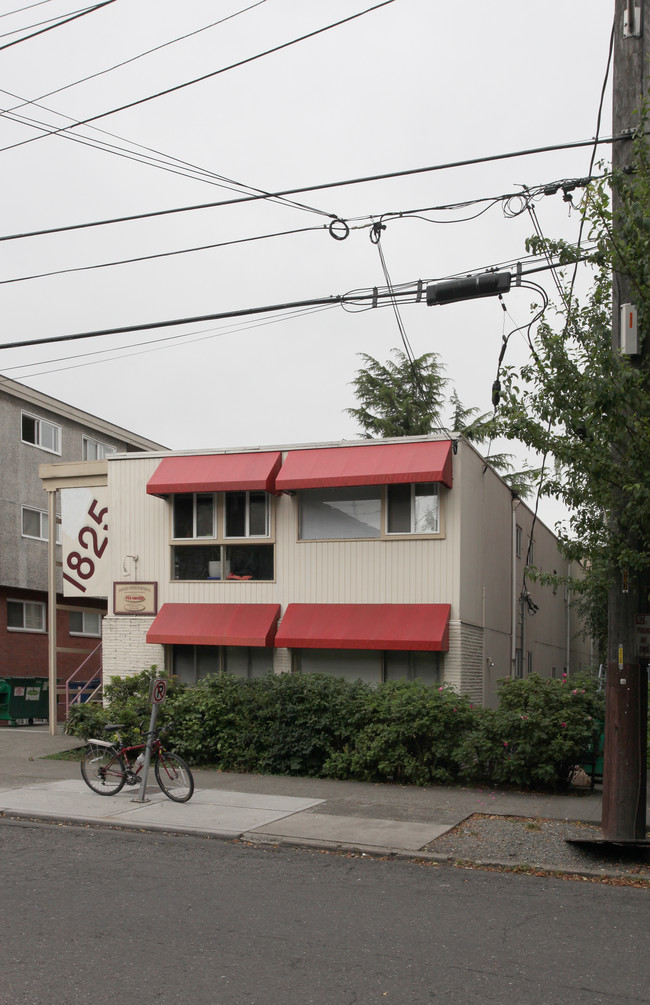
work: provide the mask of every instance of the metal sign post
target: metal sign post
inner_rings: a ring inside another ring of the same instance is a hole
[[[148,801],[145,794],[149,767],[150,765],[153,741],[159,706],[164,702],[166,695],[166,690],[167,684],[165,680],[160,679],[156,679],[151,682],[149,693],[149,699],[152,704],[152,708],[149,729],[145,751],[141,785],[139,797],[133,799],[132,801],[142,803]]]

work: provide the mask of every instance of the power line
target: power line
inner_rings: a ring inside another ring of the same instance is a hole
[[[306,193],[419,175],[464,167],[570,149],[576,149],[598,145],[609,145],[632,138],[628,132],[615,136],[549,145],[443,163],[435,165],[377,174],[286,189],[266,194],[257,194],[242,196],[235,199],[223,200],[111,218],[0,236],[0,241],[16,240],[152,218],[227,206]]]
[[[200,33],[223,23],[264,4],[268,0],[255,0],[257,1],[244,8],[218,20],[195,30],[174,38],[152,48],[97,72],[93,73],[45,93],[32,100],[20,99],[24,104],[32,104],[37,105],[41,100],[113,71],[178,42],[183,41]],[[52,0],[42,0],[44,4]],[[14,111],[21,106],[8,110]],[[23,143],[31,142],[34,140],[27,140]],[[8,15],[0,15],[1,18]],[[32,6],[39,6],[39,3]],[[10,148],[0,148],[0,150]]]
[[[248,64],[264,57],[275,53],[356,19],[394,2],[396,0],[381,0],[383,1],[367,9],[296,38],[211,72],[162,90],[153,94],[124,104],[107,111],[78,121],[74,125],[64,128],[75,128],[80,125],[87,125],[91,123],[185,88]],[[107,4],[116,0],[105,0]]]
[[[0,51],[2,51],[16,45],[71,22],[90,13],[95,12],[100,9],[115,2],[115,0],[102,0],[104,1],[92,7],[86,8],[71,15],[57,22],[30,34],[0,46]]]
[[[156,253],[103,263],[60,269],[42,273],[8,279],[0,280],[0,285],[5,285],[78,272],[89,271],[123,265],[143,262],[163,258],[226,247],[281,237],[325,230],[325,225],[301,228],[253,236],[188,248]]]

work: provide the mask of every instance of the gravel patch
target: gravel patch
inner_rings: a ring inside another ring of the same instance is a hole
[[[484,865],[498,865],[519,869],[527,867],[554,872],[574,872],[586,875],[608,877],[628,877],[650,881],[650,849],[639,847],[623,847],[619,845],[577,845],[568,843],[567,838],[583,841],[603,839],[600,826],[572,821],[476,814],[467,818],[451,830],[426,846],[426,850],[441,858]]]

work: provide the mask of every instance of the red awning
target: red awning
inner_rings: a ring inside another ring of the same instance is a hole
[[[275,478],[280,468],[282,456],[280,451],[259,453],[255,452],[224,454],[172,456],[163,458],[147,485],[147,493],[160,496],[176,493],[257,490],[275,491]]]
[[[276,480],[277,491],[313,488],[343,486],[388,484],[412,482],[441,482],[451,489],[452,483],[452,445],[450,440],[423,441],[307,449],[289,451]]]
[[[280,605],[270,604],[213,604],[165,603],[145,636],[147,643],[243,646],[272,646],[280,612]]]
[[[326,648],[448,651],[450,604],[289,604],[276,634],[275,646],[285,648]]]

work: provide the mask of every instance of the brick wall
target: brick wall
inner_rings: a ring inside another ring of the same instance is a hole
[[[146,635],[154,618],[118,616],[108,616],[103,620],[104,654],[104,682],[107,683],[113,676],[126,677],[148,669],[155,664],[162,673],[165,668],[165,657],[163,645],[146,643]]]

